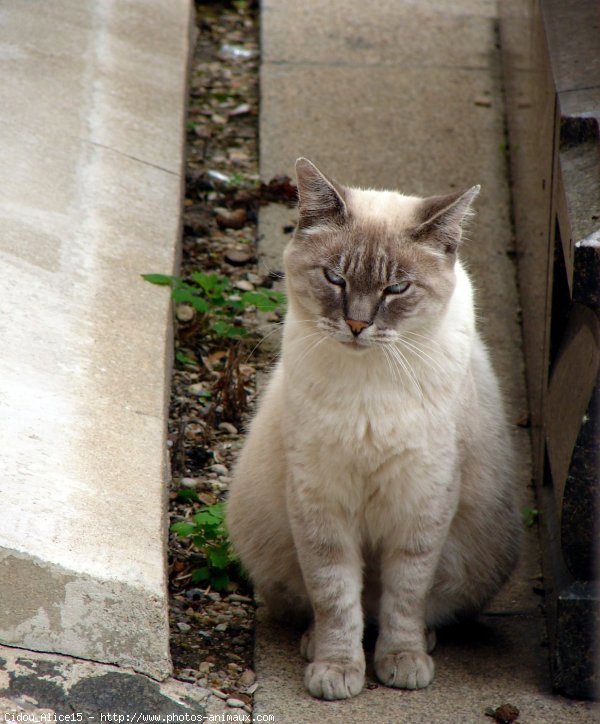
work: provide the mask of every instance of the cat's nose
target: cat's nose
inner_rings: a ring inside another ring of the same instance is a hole
[[[350,328],[354,336],[358,336],[362,330],[369,326],[372,323],[358,320],[348,319],[344,319]]]

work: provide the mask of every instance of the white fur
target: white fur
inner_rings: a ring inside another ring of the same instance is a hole
[[[412,688],[424,687],[433,679],[433,661],[427,653],[426,629],[481,607],[505,580],[515,562],[519,527],[513,495],[512,456],[499,390],[486,350],[475,329],[471,282],[459,261],[454,266],[456,284],[442,315],[398,344],[406,361],[402,367],[377,344],[354,352],[322,331],[289,279],[289,310],[285,323],[282,357],[272,375],[238,463],[228,505],[228,524],[232,540],[258,591],[273,611],[287,618],[294,609],[313,617],[313,627],[303,641],[303,651],[313,660],[306,671],[306,686],[314,696],[341,699],[360,692],[364,678],[364,656],[361,645],[363,612],[378,619],[380,632],[375,653],[376,673],[384,684]],[[412,220],[417,199],[384,192],[346,190],[349,206],[363,218]]]

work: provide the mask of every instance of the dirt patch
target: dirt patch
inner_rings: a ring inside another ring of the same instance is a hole
[[[271,289],[277,277],[257,265],[257,213],[260,203],[274,200],[293,205],[296,189],[283,177],[261,185],[258,175],[258,7],[253,3],[240,1],[197,3],[198,38],[192,68],[187,135],[188,140],[182,265],[180,275],[186,284],[196,272],[227,277],[231,289],[240,294]],[[280,311],[260,313],[250,303],[231,322],[235,329],[247,331],[246,338],[226,339],[207,327],[206,317],[185,300],[176,305],[176,361],[173,375],[169,427],[172,475],[170,498],[171,523],[188,523],[199,510],[225,500],[235,457],[242,444],[241,433],[248,419],[256,393],[256,377],[271,364],[273,355],[262,350],[259,337],[280,321]],[[198,581],[196,571],[207,564],[197,546],[172,532],[169,544],[169,572],[171,623],[171,650],[176,678],[215,690],[217,695],[249,711],[256,686],[253,668],[254,605],[250,586],[238,575],[231,575],[229,584],[217,591],[210,581]]]

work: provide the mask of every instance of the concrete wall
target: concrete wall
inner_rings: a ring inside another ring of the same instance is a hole
[[[0,521],[0,643],[124,664],[162,678],[170,671],[165,563],[167,465],[165,439],[171,348],[169,291],[146,284],[141,273],[173,270],[179,235],[186,91],[191,9],[189,0],[106,3],[99,0],[59,0],[48,3],[13,2],[0,8],[0,163],[3,175],[0,203]]]

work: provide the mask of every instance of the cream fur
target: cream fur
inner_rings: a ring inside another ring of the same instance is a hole
[[[411,322],[412,336],[406,336],[404,368],[377,345],[355,352],[321,330],[316,302],[289,269],[301,239],[294,239],[286,253],[289,307],[284,328],[282,356],[270,378],[238,463],[228,505],[228,525],[233,544],[261,596],[274,614],[288,620],[293,611],[313,622],[302,642],[303,653],[311,660],[304,679],[312,695],[333,700],[358,694],[364,683],[363,619],[366,614],[379,622],[379,636],[375,652],[375,670],[383,684],[414,689],[428,685],[433,677],[433,661],[428,652],[427,629],[479,611],[509,575],[517,556],[520,529],[514,498],[511,448],[498,385],[475,325],[471,282],[458,259],[451,270],[453,288],[441,314]],[[414,225],[419,199],[393,193],[344,189],[347,206],[361,223],[383,222],[392,229]]]

